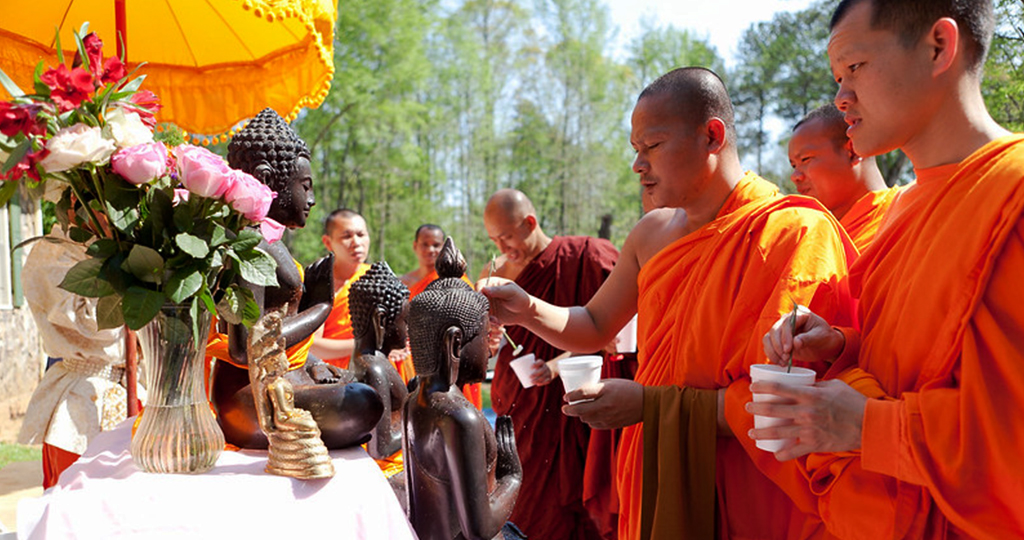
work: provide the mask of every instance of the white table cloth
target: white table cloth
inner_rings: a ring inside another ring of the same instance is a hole
[[[257,451],[223,452],[213,470],[199,475],[155,474],[139,472],[129,453],[132,417],[113,430],[96,435],[83,456],[62,474],[59,483],[45,492],[42,497],[22,500],[18,507],[18,539],[70,538],[93,539],[174,539],[179,540],[218,539],[409,539],[416,538],[382,472],[362,448],[355,448],[331,452],[336,473],[333,479],[301,480],[265,474],[266,453]]]

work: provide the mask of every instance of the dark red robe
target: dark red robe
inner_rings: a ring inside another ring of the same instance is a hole
[[[548,540],[601,538],[583,505],[584,469],[590,429],[576,418],[567,417],[561,413],[564,391],[561,381],[557,380],[545,386],[523,389],[509,364],[512,354],[511,348],[506,346],[499,353],[492,385],[492,403],[496,414],[512,416],[517,447],[523,468],[523,482],[510,520],[522,529],[529,537]],[[609,241],[586,237],[553,237],[551,243],[524,268],[516,281],[527,293],[558,306],[573,306],[586,304],[608,276],[618,257],[617,249]],[[514,342],[523,346],[523,354],[534,353],[538,359],[549,360],[562,352],[520,326],[511,326],[507,331]]]

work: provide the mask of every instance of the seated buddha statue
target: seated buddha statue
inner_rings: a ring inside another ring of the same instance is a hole
[[[407,387],[393,364],[389,361],[388,356],[392,350],[404,348],[407,336],[406,319],[409,290],[392,271],[386,262],[381,261],[372,264],[369,270],[350,286],[349,303],[355,346],[349,369],[355,380],[367,384],[375,389],[383,404],[383,414],[372,433],[367,449],[372,458],[379,460],[388,458],[400,450],[402,441],[401,418],[402,407],[408,395]]]
[[[288,371],[284,374],[294,394],[294,406],[309,411],[319,427],[324,444],[331,449],[350,447],[367,442],[383,411],[380,398],[372,387],[356,382],[351,375],[307,355],[313,333],[326,319],[332,307],[333,256],[329,255],[313,263],[303,272],[283,242],[268,243],[264,240],[259,246],[276,260],[278,285],[274,287],[249,285],[263,314],[283,309],[281,332],[287,349]],[[277,192],[267,216],[288,228],[303,228],[314,203],[309,149],[286,122],[271,109],[265,109],[233,137],[229,147],[228,164],[247,173]],[[242,448],[265,449],[268,443],[257,416],[248,373],[247,329],[239,323],[227,326],[227,352],[224,358],[218,357],[212,369],[211,398],[227,442]]]
[[[477,539],[502,538],[507,519],[511,513],[521,484],[522,470],[515,445],[511,419],[499,416],[494,432],[483,414],[468,401],[457,386],[456,382],[478,382],[484,379],[488,358],[488,300],[460,280],[466,265],[449,237],[435,265],[440,277],[409,303],[409,336],[418,383],[404,405],[404,450],[409,518],[419,538],[424,540]]]

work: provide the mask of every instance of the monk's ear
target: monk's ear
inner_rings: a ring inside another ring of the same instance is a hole
[[[708,152],[711,154],[717,154],[727,145],[727,130],[725,124],[720,118],[712,117],[706,125],[706,134],[708,138]]]
[[[529,214],[524,219],[524,223],[526,224],[529,231],[531,233],[537,228],[538,224],[537,219],[535,215]]]
[[[957,22],[949,17],[943,17],[936,21],[926,35],[924,40],[930,50],[933,76],[938,76],[950,70],[958,54],[962,56],[967,53],[963,50],[965,43],[959,39],[959,30]],[[961,60],[966,63],[966,58]]]

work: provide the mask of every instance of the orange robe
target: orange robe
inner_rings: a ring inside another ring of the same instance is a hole
[[[474,383],[463,385],[462,391],[465,396],[478,410],[482,409],[483,403],[482,398],[481,383]],[[410,295],[410,300],[425,290],[428,285],[439,278],[435,269],[416,283],[409,287]],[[411,356],[399,366],[395,365],[407,383],[409,379],[415,376],[415,372]],[[475,285],[463,273],[462,280],[471,287]]]
[[[715,521],[722,538],[788,539],[823,536],[824,528],[815,515],[816,501],[800,468],[794,462],[778,463],[773,454],[756,448],[746,432],[753,427],[753,417],[743,409],[750,400],[749,369],[752,364],[765,362],[761,338],[779,316],[792,310],[791,299],[840,320],[852,320],[853,307],[846,278],[848,261],[857,255],[854,247],[837,222],[816,200],[800,196],[781,197],[776,186],[748,172],[729,196],[715,220],[664,248],[644,265],[638,276],[638,343],[639,367],[635,380],[646,386],[672,385],[711,390],[728,387],[724,415],[736,437],[718,437],[714,463],[718,514]],[[626,427],[618,453],[618,484],[620,504],[619,538],[632,540],[640,537],[643,464],[643,425]]]
[[[353,276],[335,293],[332,310],[324,324],[323,337],[329,339],[354,339],[349,307],[349,300],[348,295],[351,284],[360,278],[370,269],[370,265],[363,263],[357,269]],[[322,359],[328,363],[346,369],[348,365],[350,357],[345,356],[340,358],[330,359]]]
[[[832,532],[853,538],[1024,538],[1024,426],[1016,416],[1024,407],[1024,310],[1020,285],[1024,270],[1024,135],[1013,135],[989,143],[960,163],[917,171],[918,182],[901,193],[875,241],[851,270],[851,289],[859,298],[860,332],[846,328],[847,344],[840,360],[856,357],[860,367],[875,377],[890,400],[869,400],[865,411],[861,450],[838,460],[809,455],[807,464],[820,499],[821,514]]]
[[[860,198],[839,221],[857,248],[859,252],[863,252],[876,236],[886,212],[900,190],[900,186],[872,192],[870,192]]]

